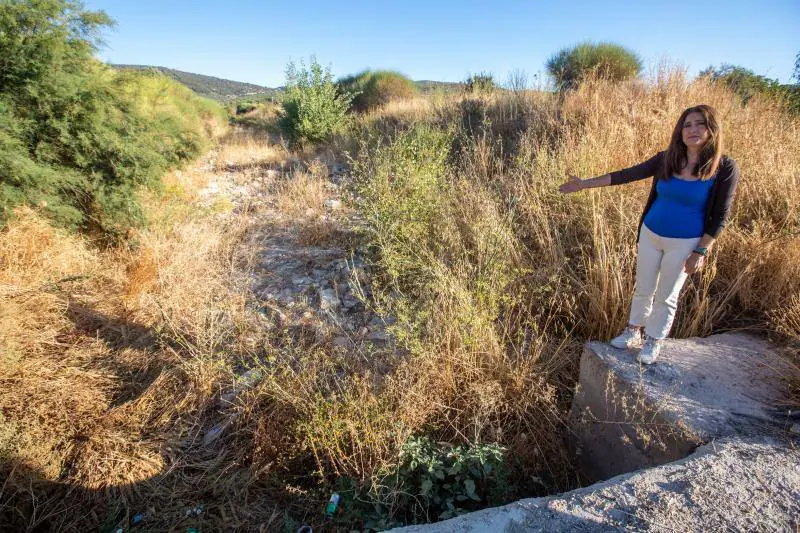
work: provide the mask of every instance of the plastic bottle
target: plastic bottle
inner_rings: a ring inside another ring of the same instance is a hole
[[[325,512],[326,517],[331,518],[335,515],[340,499],[340,495],[337,493],[333,493],[327,505]]]

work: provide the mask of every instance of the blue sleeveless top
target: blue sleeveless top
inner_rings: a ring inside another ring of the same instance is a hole
[[[669,180],[658,180],[656,187],[656,196],[655,200],[642,221],[651,231],[663,237],[672,238],[691,238],[702,237],[704,230],[704,222],[706,207],[714,179],[687,181],[673,175]]]

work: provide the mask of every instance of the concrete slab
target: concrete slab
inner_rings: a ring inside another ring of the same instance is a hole
[[[560,532],[657,531],[796,531],[800,523],[800,457],[796,448],[779,441],[744,441],[737,437],[716,442],[702,447],[689,457],[670,464],[616,477],[594,485],[557,496],[521,500],[506,506],[479,511],[437,523],[396,529],[397,533]]]
[[[580,465],[589,478],[597,480],[686,457],[700,444],[722,437],[764,435],[779,432],[785,423],[773,408],[782,396],[781,387],[784,359],[775,354],[769,343],[751,334],[727,333],[706,338],[672,339],[667,341],[657,365],[645,366],[635,362],[633,351],[616,349],[605,343],[588,342],[581,358],[579,387],[572,406],[575,451]]]

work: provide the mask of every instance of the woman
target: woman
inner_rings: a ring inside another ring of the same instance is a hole
[[[639,225],[638,251],[635,286],[628,325],[622,333],[611,341],[613,347],[630,348],[644,343],[636,359],[645,365],[654,363],[670,330],[677,306],[679,294],[686,277],[702,268],[709,250],[726,224],[740,174],[733,160],[722,155],[722,133],[716,110],[707,104],[685,109],[677,122],[668,148],[641,164],[594,178],[582,180],[572,175],[560,188],[561,193],[571,193],[586,189],[627,183],[655,176]]]

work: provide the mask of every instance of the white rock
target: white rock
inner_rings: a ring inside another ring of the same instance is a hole
[[[332,210],[336,210],[340,208],[341,208],[341,201],[340,201],[336,199],[329,199],[325,201],[325,207]]]
[[[340,301],[334,289],[324,289],[319,291],[320,307],[324,310],[329,310],[333,311],[337,310],[340,306]]]

